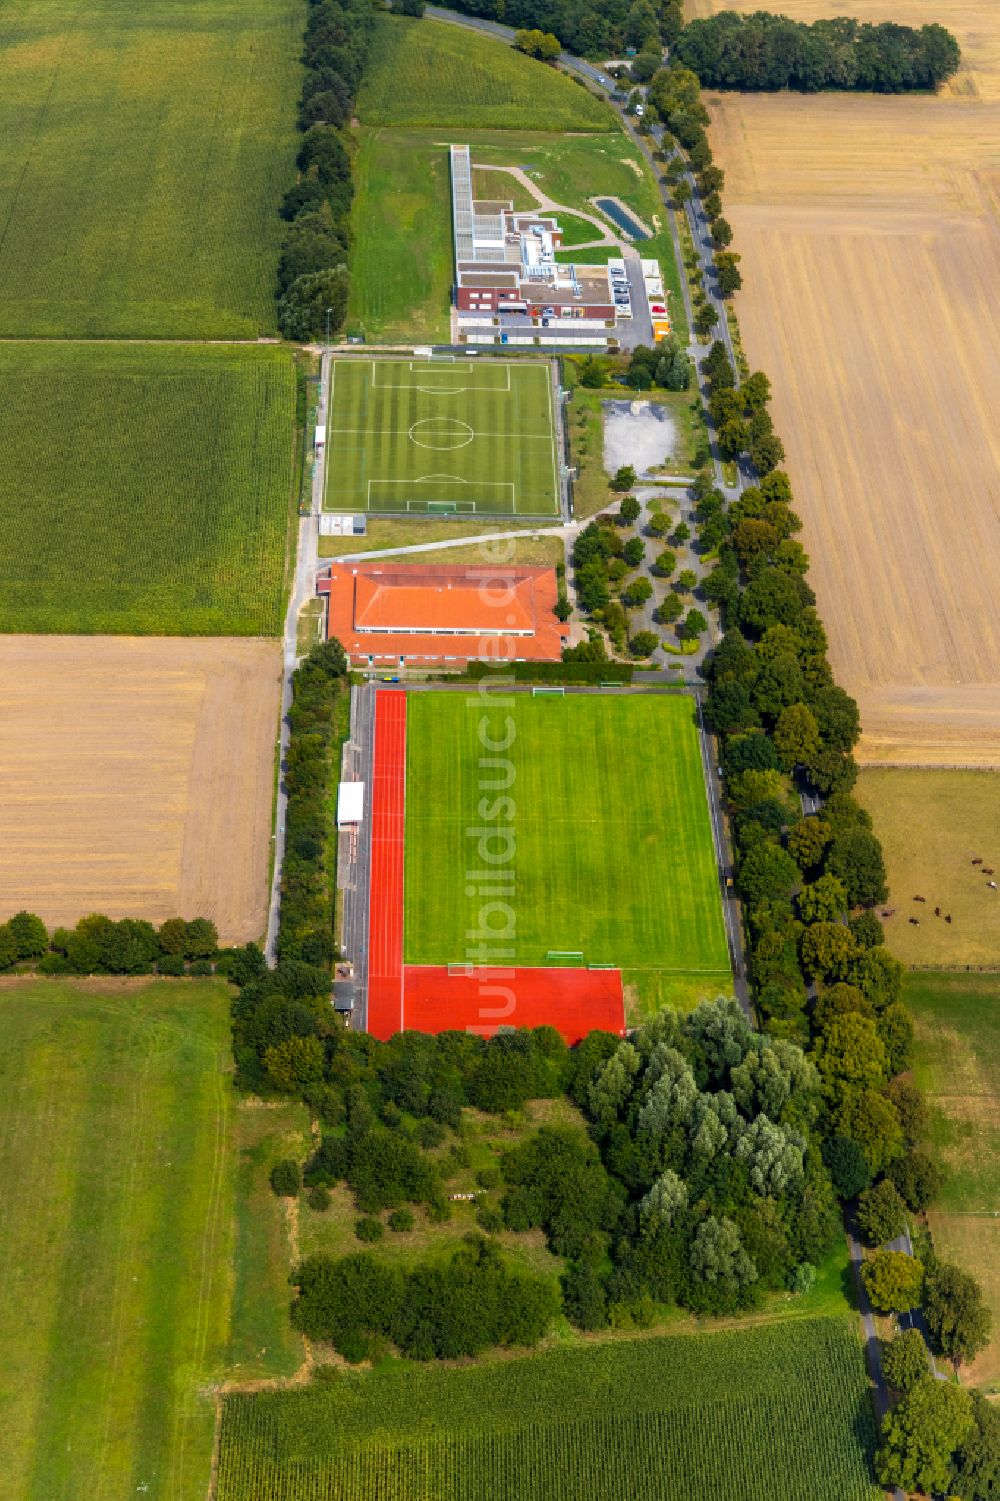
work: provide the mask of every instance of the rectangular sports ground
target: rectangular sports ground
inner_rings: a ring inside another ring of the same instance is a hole
[[[702,979],[707,993],[730,990],[731,977],[711,829],[691,700],[681,696],[516,694],[496,704],[463,693],[378,691],[376,717],[368,1028],[382,1036],[406,1026],[435,1031],[492,1019],[492,1025],[555,1025],[570,1042],[596,1027],[620,1032],[624,1023],[621,975]]]
[[[343,359],[333,361],[328,433],[326,510],[419,515],[517,515],[552,518],[560,512],[556,438],[557,429],[550,364],[543,361],[510,362],[472,359]]]

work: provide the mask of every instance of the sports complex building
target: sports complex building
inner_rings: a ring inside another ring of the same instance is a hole
[[[555,617],[559,583],[552,568],[508,568],[437,565],[427,566],[374,562],[333,564],[317,579],[317,590],[326,600],[326,635],[340,640],[352,667],[401,667],[445,663],[462,666],[469,661],[558,661],[569,629]]]
[[[620,319],[632,320],[629,284],[623,261],[608,265],[577,265],[558,261],[563,236],[556,219],[541,211],[516,211],[508,201],[474,199],[469,146],[452,144],[450,150],[455,270],[454,298],[460,341],[472,345],[528,346],[567,343],[603,349],[618,342]]]

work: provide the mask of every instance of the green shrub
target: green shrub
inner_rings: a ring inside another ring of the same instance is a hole
[[[362,1216],[355,1221],[355,1234],[358,1239],[364,1242],[373,1243],[380,1240],[384,1234],[384,1226],[381,1220],[373,1216]]]
[[[273,1191],[278,1197],[295,1197],[300,1191],[302,1184],[302,1176],[299,1164],[290,1159],[284,1159],[275,1164],[272,1168],[270,1174],[270,1184]]]
[[[317,1185],[309,1191],[307,1202],[312,1209],[318,1213],[323,1213],[327,1211],[331,1202],[331,1196],[329,1190],[321,1185]]]
[[[405,1233],[413,1230],[415,1221],[413,1212],[407,1209],[399,1209],[392,1212],[388,1218],[389,1229],[396,1233]]]

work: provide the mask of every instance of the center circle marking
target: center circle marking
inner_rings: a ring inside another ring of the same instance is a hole
[[[468,445],[473,441],[475,434],[472,427],[458,419],[449,417],[431,417],[414,422],[408,430],[409,439],[417,445],[428,449],[445,450],[454,450]]]

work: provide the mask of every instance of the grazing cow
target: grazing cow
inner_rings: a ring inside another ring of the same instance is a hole
[[[911,915],[908,920],[910,924],[915,926],[919,924],[919,920]]]
[[[982,872],[988,876],[992,876],[994,873],[994,868],[988,868],[984,866]]]
[[[952,917],[949,913],[945,918],[946,924],[952,924]]]
[[[912,899],[913,901],[921,903],[926,903],[926,898],[921,895],[915,895]]]
[[[990,889],[998,890],[998,886],[997,882],[991,879],[987,884]]]
[[[971,862],[973,866],[980,866],[984,863],[981,857],[973,858]]]

